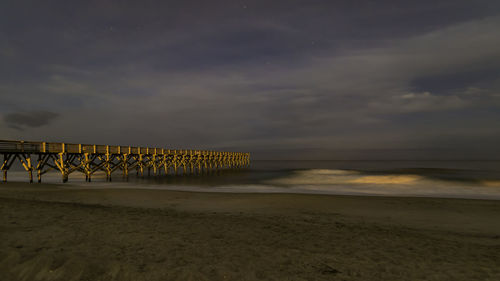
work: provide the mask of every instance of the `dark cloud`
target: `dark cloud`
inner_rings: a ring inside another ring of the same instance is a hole
[[[500,70],[497,65],[490,66],[490,61],[481,63],[477,66],[469,66],[468,68],[462,69],[456,72],[453,72],[421,77],[417,78],[411,82],[416,91],[423,91],[442,92],[444,93],[459,89],[463,89],[469,87],[474,87],[478,88],[491,86],[490,83],[500,78]]]
[[[9,127],[16,129],[21,130],[27,127],[31,128],[35,128],[47,125],[60,115],[54,112],[44,111],[30,111],[28,112],[20,112],[5,114],[2,119],[6,122]]]
[[[391,149],[409,154],[430,155],[420,152],[426,149],[432,153],[443,146],[452,145],[456,151],[470,149],[473,138],[484,145],[467,154],[474,155],[480,150],[493,151],[495,140],[499,140],[500,104],[499,1],[444,0],[440,1],[304,1],[294,0],[262,1],[94,1],[3,1],[0,5],[0,109],[5,121],[0,127],[4,137],[39,139],[42,131],[36,128],[56,119],[52,112],[66,116],[44,128],[43,133],[63,141],[148,145],[171,147],[226,148],[268,152],[276,148],[298,155],[335,156],[337,151],[352,151],[351,155],[364,155],[353,151],[376,151],[374,158]],[[33,128],[20,132],[10,128]],[[45,113],[33,113],[42,108]]]

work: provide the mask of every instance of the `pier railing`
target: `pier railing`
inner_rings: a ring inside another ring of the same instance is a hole
[[[129,172],[135,168],[137,175],[143,176],[146,168],[149,176],[153,170],[154,175],[160,175],[163,170],[165,174],[173,173],[178,174],[181,170],[183,174],[195,174],[208,173],[222,169],[229,169],[245,167],[249,165],[250,159],[250,153],[208,151],[204,150],[176,150],[160,148],[82,144],[22,141],[0,140],[0,154],[3,154],[3,162],[1,168],[3,172],[3,182],[7,181],[7,171],[17,159],[28,173],[30,182],[33,182],[33,173],[36,171],[38,182],[41,182],[41,176],[51,170],[56,170],[61,172],[63,182],[67,182],[70,173],[79,172],[85,174],[87,181],[91,181],[92,175],[99,171],[105,172],[107,181],[111,181],[112,172],[120,170],[123,176],[128,179]]]

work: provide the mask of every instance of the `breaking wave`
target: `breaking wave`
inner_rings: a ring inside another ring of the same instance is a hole
[[[281,185],[294,185],[311,184],[315,185],[340,184],[410,184],[422,180],[422,177],[417,175],[365,175],[358,171],[344,170],[314,169],[308,170],[296,171],[292,176],[270,180],[269,183]]]
[[[436,178],[421,174],[389,172],[383,173],[370,173],[354,170],[328,169],[310,169],[306,170],[294,170],[289,173],[283,173],[265,180],[252,180],[239,184],[229,180],[225,183],[220,183],[212,185],[202,184],[206,181],[201,179],[199,183],[182,184],[169,181],[161,183],[146,179],[139,181],[124,182],[119,180],[112,182],[105,182],[103,175],[97,174],[93,183],[87,183],[81,175],[72,175],[69,184],[57,185],[62,188],[97,189],[119,188],[136,189],[156,189],[203,192],[258,193],[299,193],[349,195],[386,196],[425,197],[463,198],[478,199],[491,199],[500,200],[500,180],[487,178],[471,181],[449,180]],[[44,183],[60,183],[60,175],[48,173],[44,178]],[[12,172],[9,178],[15,181],[26,181],[26,173],[18,172]]]
[[[444,180],[427,177],[422,175],[408,174],[379,174],[381,175],[366,174],[358,171],[329,169],[296,170],[292,175],[267,181],[266,184],[273,185],[282,186],[294,191],[320,193],[354,195],[404,196],[435,197],[470,198],[485,199],[500,199],[500,181],[494,180],[472,181],[474,182]]]

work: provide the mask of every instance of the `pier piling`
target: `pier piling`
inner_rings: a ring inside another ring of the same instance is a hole
[[[92,175],[98,172],[104,172],[107,181],[112,181],[112,173],[117,170],[122,170],[123,177],[128,180],[129,173],[132,169],[136,169],[136,175],[144,178],[144,169],[147,168],[148,176],[151,176],[151,168],[154,176],[160,176],[162,168],[167,176],[171,168],[176,176],[180,167],[184,176],[188,174],[195,175],[210,174],[223,168],[234,169],[248,166],[250,162],[250,153],[221,152],[194,150],[174,150],[159,148],[79,144],[18,141],[0,140],[0,153],[4,155],[1,167],[4,182],[7,182],[7,172],[17,158],[28,174],[29,182],[33,182],[33,173],[36,169],[38,183],[42,183],[42,175],[51,170],[60,171],[62,182],[68,182],[69,175],[75,172],[83,173],[87,182],[91,182]]]

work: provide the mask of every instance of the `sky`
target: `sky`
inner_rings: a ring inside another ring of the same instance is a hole
[[[317,0],[216,1],[132,1],[128,0],[44,1],[2,0],[0,4],[0,139],[23,140],[236,151],[251,152],[253,159],[340,159],[345,160],[374,159],[500,159],[500,0],[349,1]]]

